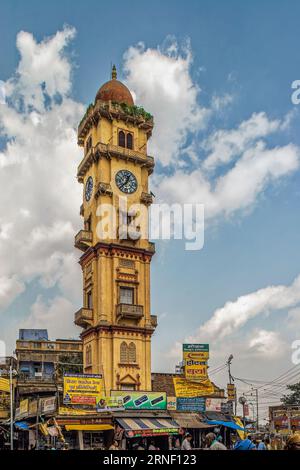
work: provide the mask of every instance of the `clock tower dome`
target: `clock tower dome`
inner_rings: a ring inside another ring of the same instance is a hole
[[[147,143],[153,128],[153,117],[142,108],[134,105],[133,97],[127,87],[117,79],[117,73],[114,65],[111,79],[101,87],[97,93],[94,103],[89,105],[78,128],[78,144],[83,148],[84,154],[77,173],[78,180],[83,186],[83,202],[80,209],[80,213],[83,219],[83,229],[75,236],[75,246],[82,251],[80,260],[83,276],[83,306],[75,315],[75,323],[83,328],[82,335],[84,350],[84,373],[103,373],[107,395],[112,390],[151,390],[151,337],[157,324],[157,316],[151,315],[150,304],[150,263],[155,250],[153,243],[149,242],[146,230],[142,230],[141,226],[147,224],[149,207],[152,202],[152,196],[149,192],[148,179],[154,169],[154,159],[147,154]]]

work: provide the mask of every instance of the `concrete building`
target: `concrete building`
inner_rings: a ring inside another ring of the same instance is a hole
[[[19,330],[19,338],[16,342],[16,348],[15,352],[17,361],[17,369],[18,373],[17,386],[17,391],[18,397],[26,395],[33,395],[38,394],[42,395],[57,391],[57,386],[62,384],[62,374],[65,368],[67,370],[71,363],[82,365],[82,344],[81,340],[65,339],[57,339],[54,341],[49,340],[47,330],[31,329]]]

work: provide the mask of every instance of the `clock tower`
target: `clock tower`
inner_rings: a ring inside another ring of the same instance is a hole
[[[103,373],[107,395],[112,390],[151,390],[151,337],[157,325],[157,319],[150,311],[150,263],[155,250],[153,243],[149,242],[147,233],[148,209],[152,202],[152,196],[149,192],[148,179],[154,169],[154,159],[147,154],[147,143],[153,128],[153,117],[142,108],[135,106],[131,93],[125,85],[117,80],[117,73],[114,65],[111,79],[100,88],[93,104],[89,105],[78,128],[78,144],[83,148],[84,154],[77,173],[78,180],[83,186],[83,202],[80,209],[84,228],[75,236],[75,246],[83,252],[80,259],[83,276],[83,306],[75,315],[75,323],[83,328],[84,373]]]

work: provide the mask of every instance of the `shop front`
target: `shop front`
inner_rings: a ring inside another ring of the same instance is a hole
[[[170,414],[174,421],[178,424],[179,428],[179,440],[181,445],[184,436],[188,433],[192,435],[192,444],[193,448],[202,448],[204,445],[204,441],[205,435],[209,432],[213,431],[215,426],[206,423],[201,420],[199,413],[195,412],[187,412],[171,411]],[[174,448],[176,448],[176,441],[173,441],[172,446]]]
[[[79,414],[75,416],[69,415],[59,415],[57,418],[57,422],[61,428],[64,440],[70,450],[104,450],[109,448],[113,440],[114,434],[114,427],[112,421],[111,415],[105,413],[105,416],[100,416],[95,414],[88,416],[84,415],[84,410],[82,415]],[[69,411],[71,414],[72,410]]]
[[[118,441],[120,449],[133,450],[154,450],[153,447],[157,450],[167,450],[171,448],[172,443],[172,439],[179,435],[179,426],[177,422],[173,420],[170,416],[166,414],[162,416],[148,413],[147,415],[140,415],[136,414],[133,416],[123,415],[115,418],[115,432],[114,439]]]

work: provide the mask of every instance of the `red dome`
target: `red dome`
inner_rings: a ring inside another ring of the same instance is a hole
[[[95,100],[109,101],[109,100],[120,103],[125,103],[130,106],[135,104],[134,103],[132,96],[129,90],[123,83],[116,79],[117,75],[115,65],[112,70],[112,79],[101,86],[97,93]]]

